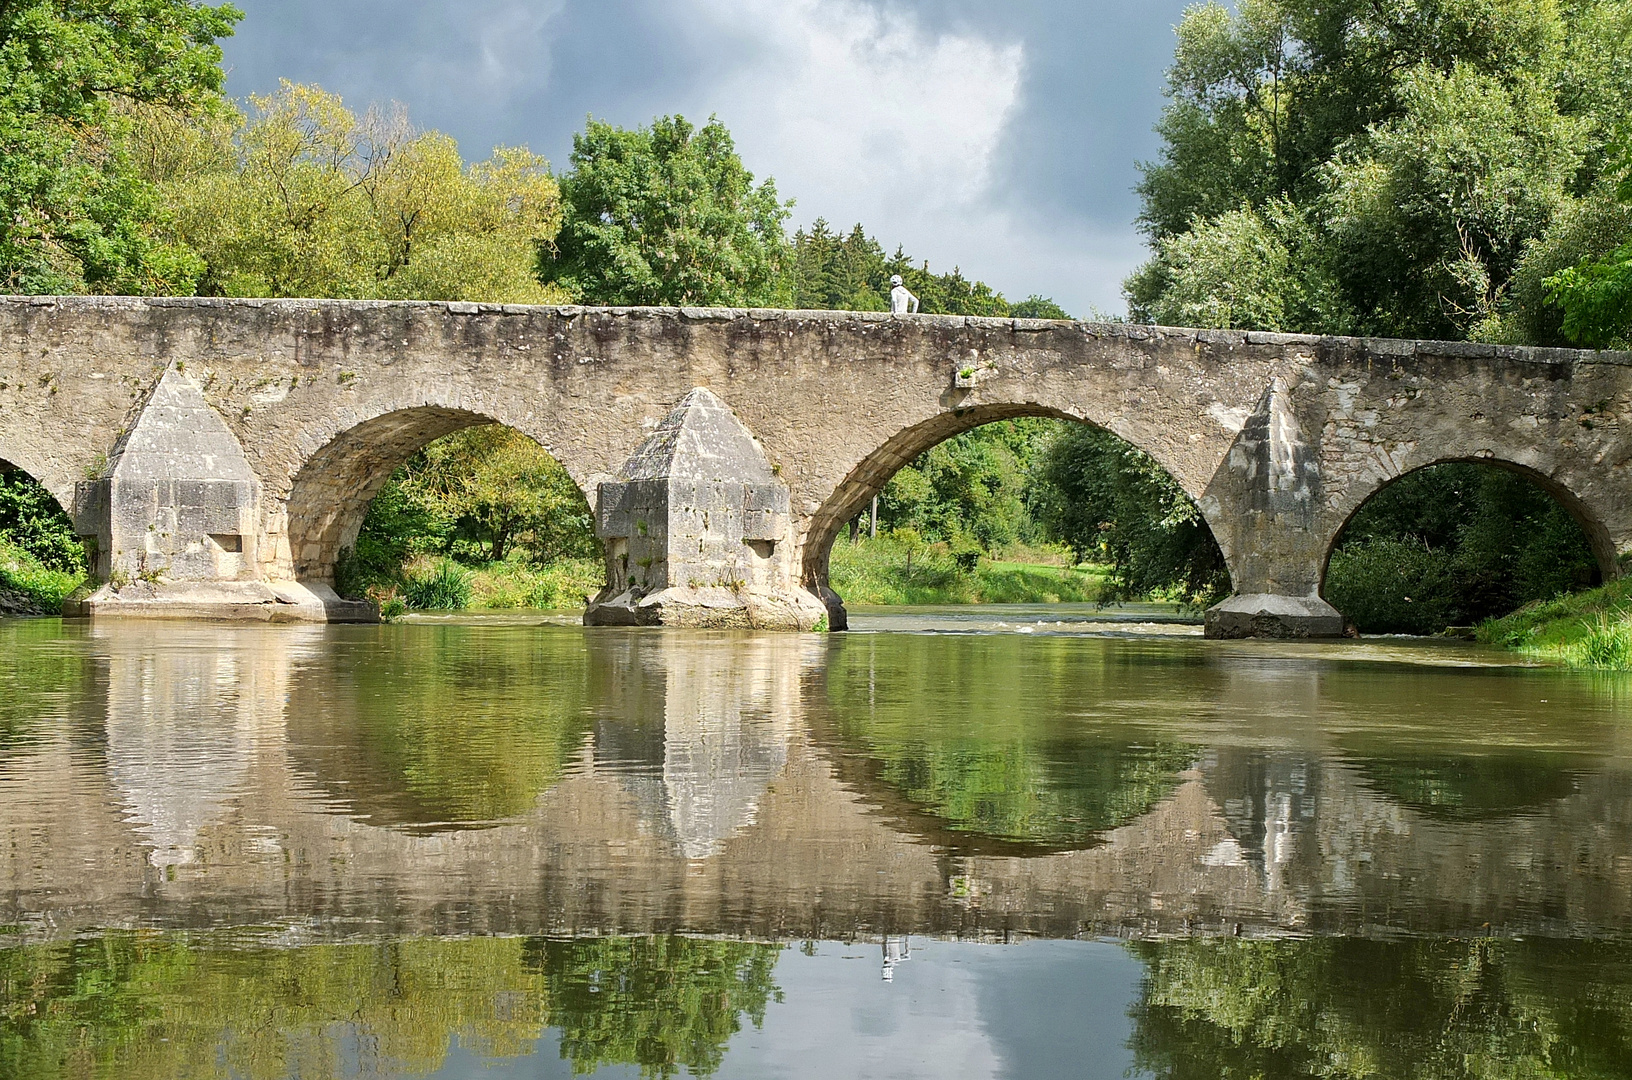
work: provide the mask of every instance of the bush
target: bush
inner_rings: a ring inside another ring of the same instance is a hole
[[[442,558],[427,565],[420,563],[406,570],[402,590],[402,596],[408,607],[417,610],[460,610],[469,606],[472,594],[471,573],[451,558]]]
[[[1524,476],[1487,465],[1452,463],[1422,469],[1400,478],[1361,507],[1345,530],[1329,564],[1324,596],[1363,632],[1428,634],[1452,625],[1470,625],[1595,583],[1598,568],[1583,530],[1560,504]]]
[[[1325,596],[1346,618],[1369,633],[1431,634],[1459,622],[1464,615],[1463,591],[1453,556],[1443,549],[1435,550],[1414,539],[1377,539],[1348,546],[1334,553],[1327,572]]]
[[[26,548],[0,535],[0,614],[29,614],[54,615],[60,612],[63,602],[85,579],[83,571],[56,569],[46,564]]]

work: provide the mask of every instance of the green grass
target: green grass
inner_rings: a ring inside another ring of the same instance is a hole
[[[851,606],[940,605],[949,604],[1094,602],[1099,596],[1104,575],[1095,568],[1081,568],[1028,561],[981,560],[973,571],[962,568],[940,544],[913,549],[909,568],[908,549],[890,537],[869,538],[853,546],[843,537],[833,548],[830,565],[832,587]],[[1053,553],[1015,552],[1020,559],[1046,557]]]
[[[85,575],[49,569],[25,549],[0,536],[0,594],[0,613],[12,606],[23,609],[20,613],[54,615],[60,612],[63,601],[84,581]]]
[[[541,568],[520,562],[501,562],[474,569],[471,576],[471,608],[481,610],[563,610],[584,608],[588,598],[600,591],[605,579],[604,564],[593,560],[562,560]]]
[[[1478,629],[1478,640],[1511,648],[1536,659],[1562,663],[1574,668],[1606,670],[1632,670],[1632,576],[1595,589],[1530,604],[1505,617],[1486,621]]]

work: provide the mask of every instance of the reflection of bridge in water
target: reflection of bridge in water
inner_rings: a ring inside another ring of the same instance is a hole
[[[95,926],[310,922],[374,933],[665,931],[829,938],[860,934],[1156,934],[1189,930],[1367,931],[1400,923],[1390,912],[1411,911],[1410,929],[1543,933],[1632,927],[1632,796],[1622,763],[1574,752],[1477,762],[1399,750],[1393,729],[1300,736],[1297,722],[1366,706],[1328,667],[1246,664],[1193,673],[1189,711],[1125,732],[1129,746],[1156,733],[1196,748],[1164,775],[1094,797],[1134,809],[1074,843],[981,835],[979,823],[921,796],[921,759],[892,760],[866,727],[868,650],[896,647],[880,640],[408,627],[382,631],[315,628],[176,629],[108,624],[84,630],[80,693],[41,698],[35,735],[0,749],[0,920],[54,933]],[[486,642],[431,701],[381,691],[399,677],[380,658],[413,665],[415,640],[449,655],[446,634]],[[438,748],[415,733],[416,709],[474,741]],[[554,671],[550,701],[535,702],[539,670]],[[1262,713],[1273,702],[1263,738],[1242,718]],[[483,761],[478,778],[457,771]]]

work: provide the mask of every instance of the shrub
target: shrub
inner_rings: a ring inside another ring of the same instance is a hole
[[[402,596],[408,607],[417,610],[460,610],[469,606],[472,593],[471,573],[451,558],[443,558],[426,565],[422,563],[408,570],[404,576]]]
[[[1371,633],[1430,634],[1459,621],[1463,616],[1462,592],[1453,555],[1442,549],[1432,549],[1413,539],[1380,538],[1346,546],[1333,554],[1327,571],[1325,598],[1357,626]]]

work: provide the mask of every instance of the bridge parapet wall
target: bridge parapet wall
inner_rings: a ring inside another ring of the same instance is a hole
[[[33,473],[70,507],[77,483],[108,478],[110,464],[166,371],[186,377],[238,443],[256,484],[254,527],[243,548],[249,576],[276,589],[289,582],[327,589],[338,553],[354,540],[368,503],[391,471],[429,439],[475,423],[503,423],[541,442],[593,498],[684,395],[701,386],[721,398],[758,442],[789,497],[786,540],[777,542],[842,626],[843,607],[827,590],[827,556],[835,536],[903,463],[954,433],[1005,416],[1041,415],[1096,423],[1147,452],[1196,500],[1226,555],[1238,593],[1302,603],[1316,621],[1277,615],[1252,629],[1328,630],[1331,614],[1317,603],[1329,547],[1358,505],[1391,479],[1447,459],[1485,461],[1525,472],[1561,499],[1585,526],[1607,575],[1632,545],[1632,357],[1620,354],[964,317],[699,309],[610,309],[423,303],[35,297],[0,299],[0,458]]]

